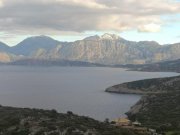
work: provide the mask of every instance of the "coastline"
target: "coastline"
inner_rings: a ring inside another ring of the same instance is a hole
[[[180,106],[179,102],[180,96],[180,76],[176,76],[172,77],[167,77],[161,78],[147,79],[129,82],[116,85],[110,87],[105,90],[105,92],[121,94],[137,94],[142,95],[142,96],[139,101],[132,106],[126,114],[129,120],[134,121],[138,120],[144,126],[150,128],[156,129],[156,130],[165,132],[165,130],[170,131],[174,131],[180,128],[178,125],[180,124],[179,120],[180,120],[179,114],[180,110]]]

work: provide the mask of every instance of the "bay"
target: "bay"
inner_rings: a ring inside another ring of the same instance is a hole
[[[132,105],[136,103],[140,98],[142,96],[136,95],[115,94],[103,92],[105,89],[110,86],[121,83],[126,82],[143,79],[152,78],[172,76],[178,75],[177,73],[165,72],[145,72],[127,71],[124,69],[118,68],[96,67],[34,67],[12,66],[0,66],[0,104],[5,106],[24,107],[36,108],[49,109],[55,109],[59,112],[64,112],[71,111],[79,115],[83,115],[95,118],[95,119],[103,121],[105,118],[114,119],[118,117],[123,117],[126,115],[124,113],[128,111]]]

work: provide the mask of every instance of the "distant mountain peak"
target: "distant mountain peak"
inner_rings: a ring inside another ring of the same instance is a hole
[[[39,43],[39,42],[43,43],[47,43],[48,44],[47,42],[60,42],[48,36],[42,35],[39,36],[35,36],[29,37],[25,39],[18,44],[16,45],[18,46],[22,44],[27,43],[31,45],[31,44],[35,43]]]
[[[120,36],[119,36],[115,34],[112,34],[107,33],[103,34],[100,38],[102,39],[109,40],[116,40],[120,39]]]
[[[33,40],[36,39],[34,40],[41,39],[49,39],[54,40],[54,39],[48,36],[44,35],[39,35],[41,36],[34,36],[26,38],[25,40]]]
[[[40,36],[36,36],[30,37],[25,39],[15,46],[13,47],[11,52],[12,52],[17,55],[18,53],[18,55],[22,55],[26,56],[31,55],[36,52],[40,49],[50,50],[56,47],[60,44],[60,42],[56,40],[53,39],[53,38],[46,36],[42,35]]]
[[[91,36],[84,39],[85,40],[99,40],[101,38],[97,35],[93,35],[95,36]]]
[[[85,38],[84,40],[116,40],[121,39],[121,37],[115,34],[106,33],[100,36],[96,35]]]

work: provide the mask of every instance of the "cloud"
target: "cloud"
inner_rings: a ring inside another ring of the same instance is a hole
[[[79,5],[89,8],[105,9],[109,8],[104,4],[97,3],[95,0],[87,0],[89,1],[81,0],[57,0],[55,1],[62,2],[69,4]]]
[[[1,0],[0,1],[0,7],[4,6],[3,5],[3,1]]]
[[[172,15],[180,13],[180,2],[172,0],[153,0],[149,1],[145,0],[87,0],[89,1],[81,0],[33,0],[29,1],[23,0],[0,0],[0,30],[7,33],[24,34],[56,34],[64,32],[75,32],[79,33],[87,31],[117,31],[119,32],[132,29],[135,29],[141,32],[155,32],[159,31],[161,27],[165,22],[161,17],[167,15]]]
[[[143,32],[159,32],[161,27],[159,24],[150,23],[150,24],[143,25],[138,28],[138,31]]]

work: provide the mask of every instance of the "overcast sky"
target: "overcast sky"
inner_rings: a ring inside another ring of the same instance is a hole
[[[180,42],[180,0],[28,0],[0,0],[0,40],[6,43],[11,46],[16,44],[26,37],[36,35],[47,35],[59,40],[66,41],[72,41],[96,34],[100,35],[104,33],[114,33],[120,36],[129,40],[155,40],[162,44],[169,43]]]

